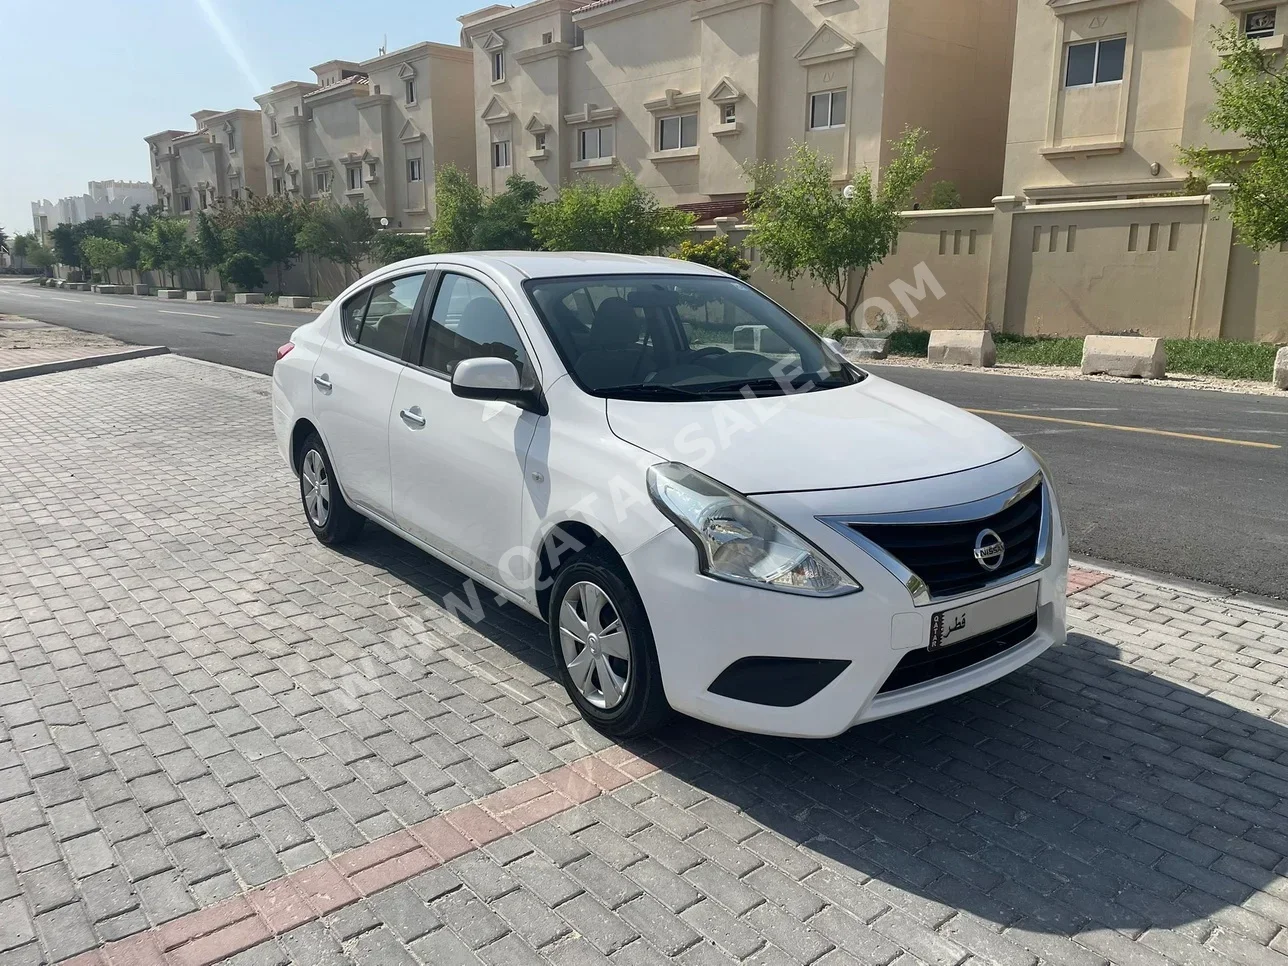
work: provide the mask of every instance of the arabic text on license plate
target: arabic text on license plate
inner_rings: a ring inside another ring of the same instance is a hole
[[[1029,616],[1036,611],[1039,585],[1035,582],[1025,586],[953,609],[938,612],[932,616],[929,649],[933,651],[945,648]]]

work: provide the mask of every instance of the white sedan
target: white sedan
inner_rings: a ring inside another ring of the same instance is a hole
[[[365,518],[456,567],[484,596],[501,597],[547,621],[558,672],[579,710],[595,727],[615,737],[642,734],[674,710],[728,727],[770,734],[819,737],[961,694],[1012,672],[1065,638],[1066,532],[1051,480],[1033,453],[1001,430],[952,406],[891,384],[846,362],[810,330],[752,287],[716,271],[683,261],[602,254],[489,253],[430,256],[387,266],[354,284],[280,349],[273,379],[274,421],[282,455],[299,477],[304,514],[317,539],[331,545],[354,537]]]

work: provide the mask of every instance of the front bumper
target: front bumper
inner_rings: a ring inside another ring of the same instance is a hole
[[[863,591],[837,598],[807,598],[729,583],[699,575],[694,547],[678,529],[670,528],[624,558],[649,615],[668,701],[679,712],[737,730],[796,737],[830,737],[858,724],[932,704],[975,689],[1013,672],[1065,638],[1065,599],[1068,565],[1067,543],[1056,515],[1052,515],[1049,563],[1045,568],[972,594],[918,605],[908,587],[860,549],[817,520],[793,514],[789,502],[812,503],[795,494],[788,500],[758,500],[815,542],[862,583]],[[932,615],[1032,583],[1038,583],[1037,629],[1021,643],[969,667],[911,687],[878,693],[905,654],[928,645]],[[741,659],[769,657],[849,662],[843,671],[811,697],[789,708],[724,697],[709,690],[722,672]],[[996,469],[984,476],[988,487],[999,477]],[[901,483],[900,501],[915,500]],[[1022,465],[1010,470],[1033,472]]]

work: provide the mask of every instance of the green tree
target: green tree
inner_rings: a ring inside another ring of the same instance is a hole
[[[1228,198],[1218,196],[1218,204],[1227,205],[1240,242],[1258,252],[1288,239],[1288,69],[1278,51],[1262,50],[1258,40],[1244,36],[1236,19],[1217,30],[1212,43],[1221,60],[1211,74],[1216,96],[1214,107],[1206,120],[1215,131],[1247,141],[1246,149],[1217,150],[1204,146],[1187,147],[1180,152],[1180,161],[1202,173],[1208,182],[1225,182],[1233,186]]]
[[[876,186],[871,170],[863,169],[843,192],[833,186],[833,161],[806,146],[795,143],[783,164],[765,162],[750,169],[754,189],[748,195],[748,220],[753,229],[747,243],[760,251],[763,262],[776,274],[792,282],[805,275],[821,284],[841,308],[847,330],[854,331],[853,320],[869,270],[888,255],[904,223],[903,214],[915,190],[931,168],[933,152],[923,146],[924,132],[910,128],[892,143],[893,153]]]
[[[355,279],[362,274],[361,263],[370,258],[376,229],[364,202],[342,206],[328,200],[309,205],[296,239],[299,250],[336,263],[353,272]]]
[[[275,267],[277,291],[282,291],[284,273],[292,267],[300,252],[295,240],[303,221],[304,204],[282,196],[268,195],[246,198],[223,205],[212,214],[216,227],[223,233],[229,251],[246,252],[256,257],[263,267]]]
[[[47,275],[50,268],[58,262],[56,254],[50,247],[40,244],[33,238],[25,248],[23,256],[30,265]]]
[[[372,259],[382,266],[426,254],[427,250],[427,236],[422,234],[395,232],[384,230],[378,232],[372,244]]]
[[[429,234],[429,251],[439,253],[471,250],[484,206],[484,198],[482,190],[471,177],[451,163],[437,168],[435,178],[435,203],[437,215]]]
[[[10,246],[12,255],[16,258],[25,258],[27,253],[31,246],[37,244],[34,234],[28,233],[15,236]]]
[[[750,274],[750,264],[743,255],[741,249],[730,241],[727,236],[717,236],[702,242],[696,242],[691,239],[684,239],[675,253],[676,258],[693,262],[717,269],[744,281],[748,279]]]
[[[475,250],[531,250],[537,247],[531,221],[531,214],[544,189],[534,181],[513,173],[506,181],[506,191],[487,200],[484,205],[474,232],[471,247]]]
[[[264,286],[265,280],[262,264],[256,256],[247,252],[236,252],[229,256],[219,269],[221,277],[243,291],[250,291]]]
[[[156,217],[146,231],[139,235],[140,259],[141,267],[168,274],[173,285],[176,273],[185,265],[185,246],[187,230],[187,220],[181,217]]]
[[[84,236],[77,225],[64,223],[56,226],[49,231],[51,246],[56,258],[56,262],[69,268],[80,269],[83,265],[83,255],[80,248],[80,244]]]
[[[927,205],[928,209],[957,209],[963,206],[961,196],[958,188],[952,181],[942,180],[932,184]]]
[[[607,186],[590,179],[581,179],[563,188],[555,200],[534,204],[531,217],[534,238],[548,251],[595,251],[634,254],[653,254],[675,246],[683,239],[695,220],[692,214],[662,205],[626,171],[615,185]]]
[[[192,248],[191,259],[202,275],[201,286],[205,287],[205,276],[207,271],[213,268],[220,277],[221,288],[223,283],[220,267],[228,256],[224,236],[204,211],[197,215],[195,234],[191,242]]]
[[[117,270],[117,280],[120,280],[119,270],[125,262],[126,248],[122,243],[110,238],[91,236],[82,240],[81,245],[83,257],[93,270],[99,273],[104,282],[110,281],[110,273],[113,269]]]

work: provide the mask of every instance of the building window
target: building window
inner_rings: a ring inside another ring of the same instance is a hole
[[[690,114],[659,118],[657,130],[657,150],[662,151],[697,146],[698,114]]]
[[[544,32],[542,36],[542,45],[550,45],[553,41],[553,32]]]
[[[843,90],[814,93],[810,97],[810,130],[844,127],[846,122],[846,104],[847,92]]]
[[[275,116],[270,116],[270,135],[275,137],[278,133],[278,123]]]
[[[199,189],[198,198],[198,203],[199,209],[205,209],[207,206],[207,194],[205,189]]]
[[[327,193],[329,188],[329,180],[326,172],[319,171],[315,173],[314,183],[316,192],[323,194]]]
[[[1124,71],[1126,38],[1121,37],[1090,42],[1068,45],[1065,81],[1065,87],[1088,86],[1122,81]]]
[[[546,134],[543,132],[534,135],[534,144],[536,152],[544,152],[546,149]]]
[[[585,160],[613,157],[612,127],[604,127],[587,128],[580,130],[578,138],[579,143],[578,160]]]
[[[498,82],[504,80],[505,74],[505,70],[504,51],[498,50],[493,52],[491,56],[492,68],[492,82]]]
[[[190,194],[185,193],[181,199],[181,210],[185,212],[190,211],[192,206],[192,200]]]
[[[497,141],[492,143],[492,164],[493,168],[504,168],[511,166],[510,151],[510,140]]]
[[[572,45],[574,49],[579,49],[584,47],[584,30],[581,26],[574,24],[572,30]]]
[[[1244,33],[1246,37],[1251,38],[1269,37],[1274,35],[1276,26],[1276,8],[1271,8],[1247,12],[1244,17]]]
[[[362,188],[363,184],[360,165],[347,168],[347,180],[348,190],[355,191]]]
[[[241,197],[240,189],[234,187],[231,191],[231,196],[234,201],[239,201]]]
[[[227,132],[228,148],[229,152],[236,152],[236,147],[235,132],[231,130]]]
[[[416,104],[416,91],[415,78],[408,78],[405,82],[405,101],[407,105]]]
[[[726,104],[721,107],[721,122],[727,124],[732,123],[736,120],[736,106],[733,104]]]
[[[281,176],[274,176],[273,181],[273,191],[274,195],[281,195],[283,187]]]
[[[407,178],[408,182],[420,182],[422,179],[422,159],[418,158],[409,158],[407,161]]]

